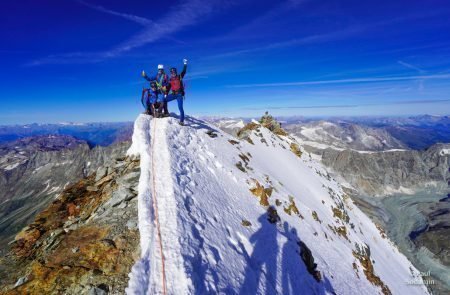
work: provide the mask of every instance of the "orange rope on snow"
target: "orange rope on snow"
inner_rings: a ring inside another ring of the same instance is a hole
[[[163,249],[161,231],[160,227],[158,210],[156,194],[156,189],[154,157],[154,151],[155,132],[157,120],[154,120],[154,124],[152,132],[152,142],[151,146],[152,152],[151,160],[152,170],[152,188],[153,202],[153,206],[155,214],[155,221],[157,229],[157,234],[159,242],[160,253],[161,257],[162,278],[163,294],[166,295],[167,293],[166,283],[165,264],[165,258],[163,253]]]

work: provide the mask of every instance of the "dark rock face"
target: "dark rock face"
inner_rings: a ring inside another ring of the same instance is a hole
[[[421,210],[421,211],[426,213],[427,225],[425,229],[412,238],[417,247],[419,248],[423,246],[432,252],[442,263],[448,267],[450,267],[450,242],[449,238],[450,234],[450,200],[445,200],[432,204],[423,204]]]
[[[299,240],[298,244],[300,248],[300,256],[305,265],[307,270],[314,278],[317,282],[321,282],[321,275],[320,271],[317,270],[317,264],[316,264],[313,256],[311,251],[305,243]]]
[[[5,249],[7,245],[21,228],[33,220],[34,216],[46,206],[70,184],[93,173],[100,167],[113,160],[115,155],[123,155],[130,144],[126,142],[106,147],[96,147],[91,149],[87,143],[69,136],[57,136],[51,135],[28,138],[5,144],[0,146],[0,253]]]
[[[356,151],[348,150],[339,151],[328,149],[322,151],[322,162],[343,178],[362,193],[368,195],[384,195],[401,188],[409,188],[413,189],[417,187],[423,186],[427,183],[434,182],[439,183],[445,186],[450,178],[449,166],[450,160],[450,155],[442,153],[442,150],[450,148],[450,144],[437,144],[424,151],[392,151],[369,153],[360,153]]]
[[[41,135],[43,136],[29,137],[21,139],[16,141],[10,142],[0,145],[0,157],[10,154],[17,155],[29,156],[36,152],[41,151],[57,151],[63,149],[72,149],[78,147],[78,145],[86,143],[85,141],[74,138],[74,137],[62,135]]]
[[[103,166],[89,176],[68,187],[27,226],[17,235],[11,245],[11,251],[5,256],[0,258],[0,294],[123,294],[128,282],[128,275],[132,266],[139,257],[139,235],[137,227],[137,190],[140,174],[139,159],[125,158],[111,159],[111,165],[105,170]]]

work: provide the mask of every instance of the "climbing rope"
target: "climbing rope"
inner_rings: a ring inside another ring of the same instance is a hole
[[[163,294],[166,295],[167,293],[166,283],[165,264],[165,258],[163,253],[163,249],[161,231],[160,227],[158,210],[156,192],[156,187],[154,163],[155,157],[154,159],[155,144],[154,146],[155,138],[155,133],[157,120],[152,120],[154,123],[152,134],[151,152],[152,154],[151,158],[152,174],[152,187],[153,203],[153,207],[155,214],[155,221],[157,229],[157,234],[159,242],[160,253],[161,257],[162,280]]]

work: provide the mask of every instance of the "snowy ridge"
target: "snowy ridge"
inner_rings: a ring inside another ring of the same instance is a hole
[[[158,249],[152,199],[152,190],[156,191],[166,272],[167,294],[378,294],[387,289],[394,294],[428,294],[425,286],[408,284],[409,281],[422,282],[418,272],[411,264],[358,208],[344,195],[339,184],[334,181],[320,164],[304,154],[300,156],[291,151],[295,139],[276,135],[261,126],[252,131],[248,141],[239,141],[200,120],[188,118],[186,127],[180,127],[174,118],[153,119],[141,114],[136,120],[132,146],[127,154],[141,157],[141,176],[139,186],[139,228],[141,236],[141,258],[132,269],[127,294],[162,294],[161,258]],[[299,241],[309,248],[320,273],[319,283],[309,272],[300,255]],[[280,221],[274,223],[268,222],[268,204],[277,210]],[[380,280],[376,284],[364,272],[373,267],[371,273]],[[372,263],[366,264],[362,254],[368,254]],[[152,151],[156,153],[152,167]]]

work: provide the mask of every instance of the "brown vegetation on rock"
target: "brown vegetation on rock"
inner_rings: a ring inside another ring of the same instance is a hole
[[[348,215],[345,211],[338,208],[332,206],[333,216],[338,218],[343,221],[343,222],[348,223],[350,219]]]
[[[245,173],[246,171],[244,167],[243,166],[241,161],[240,161],[234,165],[240,170]]]
[[[242,220],[241,224],[246,227],[248,227],[252,225],[250,221],[243,219],[245,220]]]
[[[279,122],[266,112],[261,118],[259,121],[263,127],[267,128],[268,129],[272,132],[277,135],[283,136],[287,136],[288,134],[285,130],[281,128],[281,124]]]
[[[296,205],[293,197],[291,195],[289,199],[290,201],[290,202],[288,206],[284,208],[284,211],[289,215],[291,215],[293,213],[301,217],[302,217]]]
[[[294,154],[300,158],[301,158],[302,154],[302,153],[298,144],[294,143],[291,143],[290,145],[290,149]]]
[[[328,225],[329,228],[336,234],[343,237],[347,240],[349,241],[347,234],[347,228],[344,226],[336,226]]]
[[[128,281],[128,273],[139,255],[139,234],[136,228],[128,227],[126,213],[136,215],[138,214],[129,210],[137,210],[137,201],[132,209],[121,209],[113,205],[120,202],[131,202],[134,194],[131,189],[137,185],[139,177],[139,161],[127,158],[121,160],[111,172],[96,182],[94,174],[81,180],[64,190],[62,194],[45,209],[37,215],[34,221],[16,236],[9,255],[5,256],[5,269],[1,269],[2,283],[0,294],[88,294],[92,287],[102,283],[106,289],[123,291]],[[18,286],[14,286],[19,277],[22,281]],[[101,212],[105,213],[102,218],[97,217]]]
[[[322,222],[319,218],[317,213],[316,211],[312,211],[312,213],[311,213],[314,220],[320,223]]]
[[[237,132],[237,137],[240,139],[246,139],[248,140],[250,135],[253,130],[257,130],[259,126],[259,124],[252,122],[251,122],[247,124]]]
[[[378,230],[379,230],[381,237],[385,239],[387,237],[385,232],[383,228],[378,224],[376,223],[375,225]]]
[[[352,251],[353,255],[360,263],[363,268],[363,271],[368,281],[377,286],[381,287],[381,290],[384,295],[390,295],[391,293],[390,289],[386,286],[382,280],[375,274],[373,266],[370,255],[370,249],[367,245],[360,247],[357,244],[356,250]]]
[[[269,206],[269,202],[268,200],[272,193],[273,188],[272,187],[264,188],[256,179],[252,179],[253,185],[253,186],[254,187],[250,188],[250,192],[257,197],[258,197],[262,206]]]
[[[241,153],[240,152],[239,156],[246,165],[247,165],[250,160],[245,154]]]

